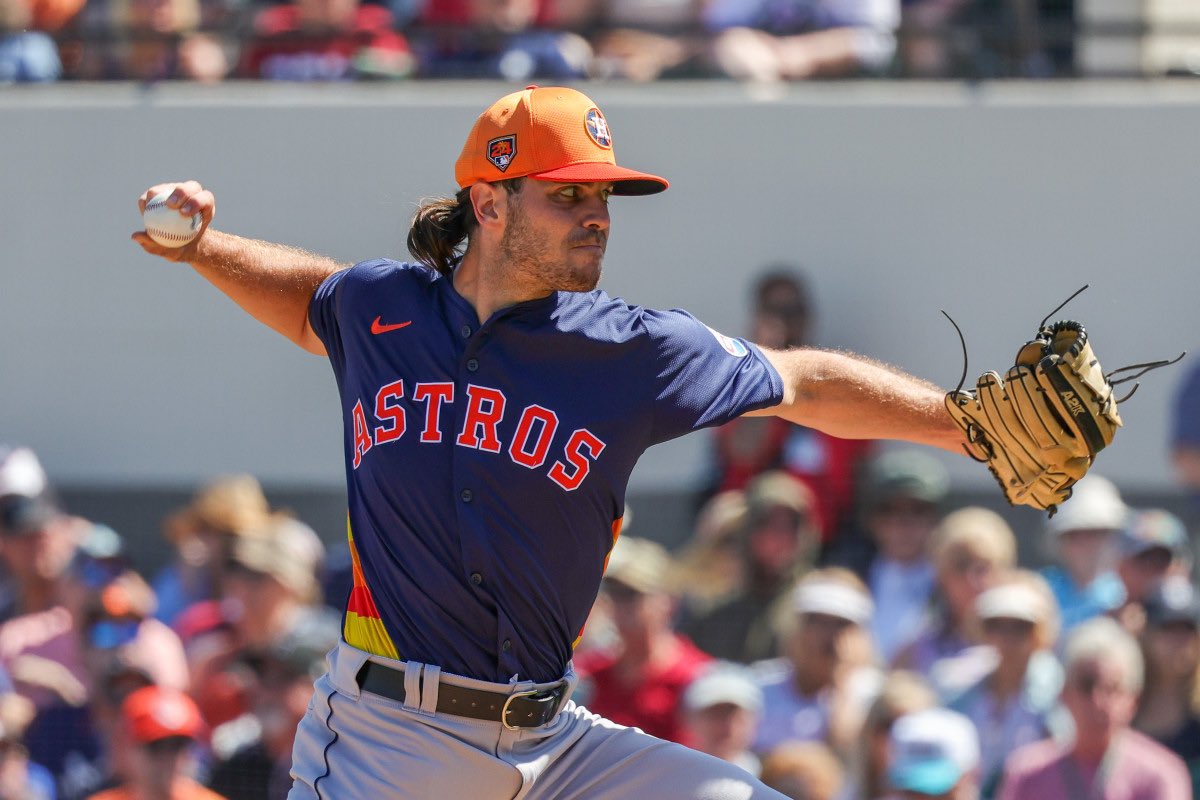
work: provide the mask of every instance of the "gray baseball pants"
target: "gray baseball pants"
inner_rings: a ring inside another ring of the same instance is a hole
[[[438,668],[414,662],[403,663],[372,655],[341,642],[328,656],[329,671],[316,681],[313,699],[297,731],[291,774],[294,782],[287,800],[397,800],[420,797],[441,800],[616,800],[647,797],[656,800],[785,800],[784,796],[764,786],[739,767],[679,745],[612,723],[569,701],[551,722],[539,728],[508,730],[502,724],[435,712],[439,680],[470,688],[506,693],[541,688],[534,683],[494,684],[439,672]],[[360,690],[355,679],[366,660],[405,670],[406,700],[402,703]],[[568,675],[573,690],[576,679],[573,672]]]

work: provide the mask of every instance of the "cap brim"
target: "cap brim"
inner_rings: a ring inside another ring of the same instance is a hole
[[[527,176],[538,180],[569,183],[580,182],[601,182],[610,181],[614,183],[613,194],[630,196],[656,194],[669,188],[669,182],[661,177],[629,169],[604,162],[575,164]]]

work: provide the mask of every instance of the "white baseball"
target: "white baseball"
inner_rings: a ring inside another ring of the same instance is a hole
[[[150,238],[163,247],[176,248],[184,246],[197,236],[202,226],[202,215],[197,213],[187,217],[177,209],[168,207],[166,201],[173,190],[164,190],[148,201],[143,212],[143,218],[145,229]]]

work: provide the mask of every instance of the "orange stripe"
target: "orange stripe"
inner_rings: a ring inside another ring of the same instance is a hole
[[[614,520],[611,527],[612,533],[612,542],[614,548],[620,536],[623,520],[623,516]],[[572,644],[572,651],[576,648],[582,640],[584,635],[584,629],[582,626],[576,638]],[[611,546],[605,557],[604,566],[604,572],[606,572],[612,551]]]
[[[345,641],[352,646],[374,654],[398,660],[397,650],[383,624],[372,594],[366,582],[348,518],[347,520],[347,533],[352,562],[353,585],[347,602],[346,615],[343,633]]]

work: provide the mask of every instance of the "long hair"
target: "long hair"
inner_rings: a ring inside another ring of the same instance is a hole
[[[413,258],[447,277],[451,275],[456,261],[465,251],[469,238],[477,226],[470,194],[470,186],[461,190],[452,198],[437,198],[424,202],[415,212],[407,239],[407,247]],[[518,193],[524,178],[515,178],[498,182],[511,195]]]

